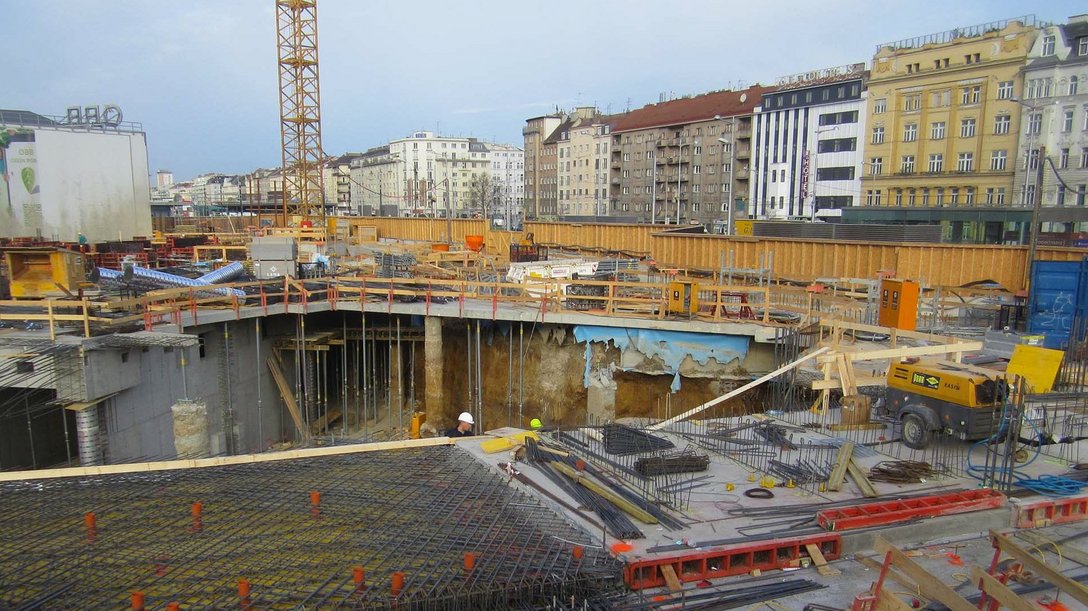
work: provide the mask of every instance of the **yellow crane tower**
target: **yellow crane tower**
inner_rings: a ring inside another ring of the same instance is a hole
[[[296,220],[302,225],[312,224],[316,228],[325,229],[325,196],[322,171],[323,157],[321,141],[317,14],[316,0],[276,0],[278,57],[280,94],[279,98],[281,133],[283,185],[282,189],[283,213],[277,224],[284,228]]]

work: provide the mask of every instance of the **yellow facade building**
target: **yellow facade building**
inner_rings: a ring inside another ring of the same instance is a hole
[[[1032,17],[980,25],[881,45],[873,58],[868,88],[868,121],[862,189],[862,205],[927,208],[954,207],[1017,207],[1020,201],[1013,197],[1013,179],[1017,157],[1023,66],[1039,30]]]

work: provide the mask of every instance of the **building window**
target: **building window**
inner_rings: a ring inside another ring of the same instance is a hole
[[[1076,206],[1085,206],[1086,184],[1079,184],[1076,193]]]
[[[1059,169],[1067,169],[1068,167],[1070,148],[1061,148],[1059,156]]]
[[[851,151],[856,151],[856,138],[840,138],[838,139],[831,139],[819,141],[817,147],[818,153],[829,153]]]
[[[872,137],[871,144],[882,144],[884,141],[884,127],[882,126],[872,127]]]
[[[935,202],[938,207],[943,206],[945,202],[944,201],[944,188],[936,188]]]
[[[929,188],[922,188],[922,197],[921,199],[923,207],[929,207],[930,203],[930,192]]]
[[[866,194],[866,205],[873,206],[881,206],[881,190],[868,190]]]
[[[1073,96],[1078,94],[1078,89],[1079,81],[1077,75],[1072,75],[1074,76],[1070,76],[1068,88],[1068,95]]]
[[[969,172],[973,170],[973,153],[967,152],[959,153],[957,164],[957,171],[962,172]]]
[[[869,162],[870,168],[870,176],[878,176],[882,174],[883,161],[882,157],[872,157]]]
[[[630,193],[629,187],[624,187],[622,189],[622,193],[625,195],[631,194]]]
[[[1029,114],[1028,123],[1027,134],[1032,135],[1036,135],[1041,132],[1042,114],[1034,112]]]
[[[916,192],[913,188],[908,190],[908,207],[916,207]]]
[[[905,124],[904,129],[903,142],[911,142],[917,140],[917,124],[913,123]]]
[[[1066,190],[1064,185],[1059,184],[1057,188],[1056,201],[1056,206],[1065,206],[1065,200]]]
[[[915,157],[912,155],[904,155],[902,158],[901,169],[901,173],[906,174],[913,174],[915,166]]]
[[[1011,99],[1013,96],[1013,90],[1014,88],[1013,81],[1002,81],[998,84],[997,95],[998,99]]]
[[[904,111],[910,112],[919,110],[921,106],[920,102],[921,98],[921,94],[913,94],[904,96]]]
[[[943,154],[929,154],[928,172],[933,173],[938,173],[943,171]]]
[[[1021,192],[1021,205],[1027,206],[1033,204],[1035,197],[1035,192],[1036,186],[1033,184],[1025,184]]]
[[[967,118],[961,120],[961,138],[965,138],[974,137],[976,128],[976,118]]]
[[[702,153],[702,146],[693,146],[693,155],[701,155]]]
[[[975,201],[975,187],[967,187],[965,190],[965,205],[974,205]]]
[[[952,187],[950,190],[950,204],[954,206],[959,204],[959,187]]]
[[[1011,123],[1011,115],[996,115],[994,121],[994,134],[1009,134]]]
[[[995,150],[991,152],[990,170],[995,171],[1002,171],[1006,169],[1007,161],[1007,150]]]
[[[971,86],[962,88],[961,93],[961,104],[965,105],[972,104],[979,104],[981,97],[981,86],[978,85]]]
[[[841,166],[837,167],[818,168],[816,174],[816,181],[854,180],[855,175],[855,168],[852,166]]]
[[[895,196],[895,206],[898,207],[902,207],[902,190],[897,188]]]
[[[1074,109],[1066,109],[1063,113],[1063,117],[1062,132],[1067,133],[1072,132],[1073,128],[1074,114]]]
[[[887,102],[886,98],[880,98],[875,100],[874,99],[873,112],[874,114],[878,114],[885,113],[887,108]]]
[[[1053,35],[1048,35],[1043,37],[1041,51],[1042,57],[1054,55],[1055,51],[1055,43],[1056,37]]]
[[[1082,169],[1088,168],[1088,147],[1082,148],[1080,164],[1079,167]]]
[[[630,153],[625,153],[627,152],[623,153],[623,161],[630,161]]]
[[[702,173],[701,172],[701,166],[699,165],[693,165],[692,168],[692,173],[697,175]]]
[[[622,173],[622,177],[624,178],[628,178],[629,176],[629,170],[623,170]]]
[[[1038,149],[1030,149],[1027,153],[1025,160],[1025,165],[1026,169],[1036,169],[1039,167],[1039,163],[1040,157]]]
[[[946,122],[941,121],[931,123],[931,139],[936,140],[944,139],[946,130]]]

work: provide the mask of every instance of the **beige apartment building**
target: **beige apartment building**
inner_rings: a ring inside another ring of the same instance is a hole
[[[556,130],[563,121],[562,114],[551,114],[528,119],[523,129],[524,149],[524,190],[523,213],[525,217],[538,218],[542,215],[555,215],[554,205],[556,198],[555,188],[556,180],[554,159],[549,163],[545,163],[545,142]],[[552,148],[554,153],[554,142]]]
[[[601,116],[595,107],[578,107],[560,129],[557,141],[558,217],[596,217],[607,216],[609,211],[608,189],[610,129],[607,117]]]

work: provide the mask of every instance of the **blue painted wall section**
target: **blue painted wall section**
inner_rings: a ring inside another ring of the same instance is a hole
[[[586,343],[584,385],[589,387],[592,351],[591,344],[595,342],[604,343],[610,342],[622,352],[634,350],[649,358],[656,356],[662,360],[674,377],[671,388],[674,393],[680,389],[680,366],[685,357],[690,356],[693,361],[705,366],[712,357],[721,365],[737,359],[743,360],[747,355],[750,338],[746,336],[721,335],[638,329],[631,329],[578,325],[573,328],[576,342]]]

